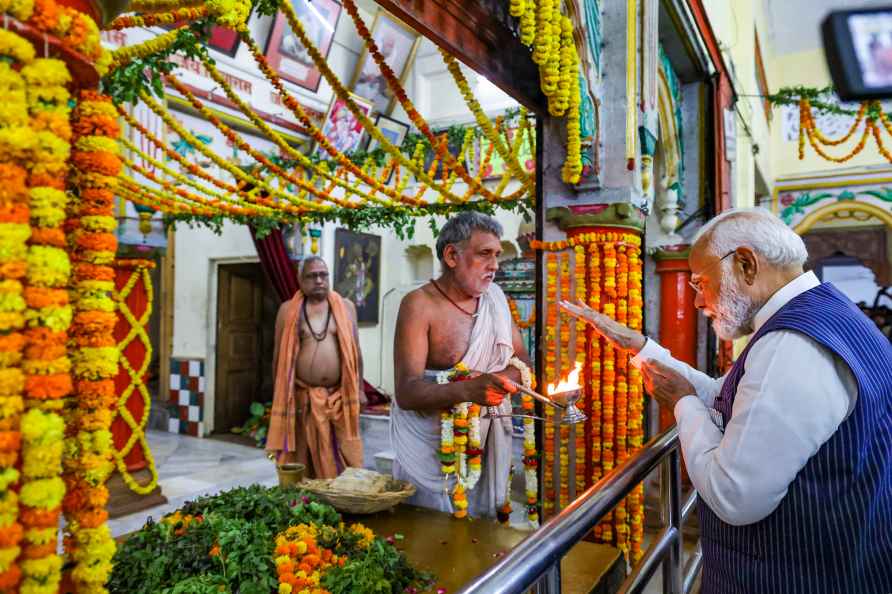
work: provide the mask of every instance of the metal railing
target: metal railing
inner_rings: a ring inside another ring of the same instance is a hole
[[[538,594],[559,594],[561,590],[561,559],[579,542],[625,497],[660,464],[663,510],[665,527],[656,537],[646,553],[622,585],[620,592],[637,593],[642,591],[661,563],[663,568],[663,594],[680,594],[689,592],[703,563],[699,546],[682,571],[682,525],[696,505],[696,491],[681,505],[680,449],[677,429],[673,426],[647,443],[642,449],[604,477],[558,514],[524,540],[498,563],[466,585],[460,592],[464,594],[521,594],[531,589]]]

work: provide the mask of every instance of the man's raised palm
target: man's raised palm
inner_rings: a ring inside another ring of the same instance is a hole
[[[601,313],[580,302],[561,301],[559,304],[560,308],[570,315],[587,323],[614,346],[620,349],[630,351],[636,354],[644,347],[646,340],[644,335],[621,324]]]

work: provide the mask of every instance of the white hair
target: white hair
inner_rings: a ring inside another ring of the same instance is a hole
[[[703,241],[713,254],[721,257],[743,246],[750,248],[770,264],[781,267],[800,266],[809,258],[803,239],[777,217],[763,208],[739,208],[725,211],[707,222],[698,232],[693,239],[693,246]]]

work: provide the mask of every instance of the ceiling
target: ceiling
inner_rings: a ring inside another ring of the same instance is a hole
[[[890,5],[890,0],[762,0],[768,19],[768,35],[774,54],[788,54],[814,50],[822,47],[820,32],[821,23],[826,14],[834,10],[862,8],[876,8]],[[733,3],[740,1],[748,2],[753,0],[727,0]]]

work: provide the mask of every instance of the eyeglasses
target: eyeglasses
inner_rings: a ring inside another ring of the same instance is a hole
[[[698,277],[703,275],[705,271],[710,269],[722,262],[722,261],[736,252],[736,248],[729,252],[713,263],[708,266],[702,271],[696,274]],[[698,281],[689,280],[689,284],[698,295],[703,291],[698,278]]]
[[[312,272],[310,273],[305,273],[304,278],[311,280],[327,280],[329,276],[329,272]]]

